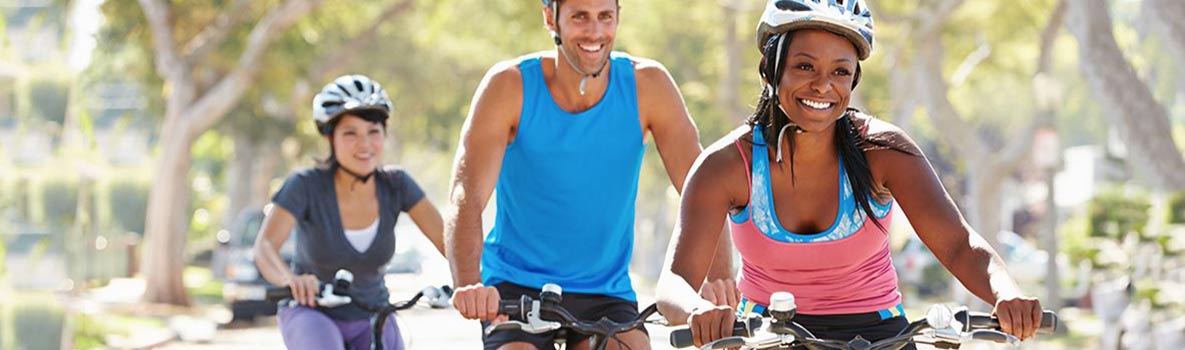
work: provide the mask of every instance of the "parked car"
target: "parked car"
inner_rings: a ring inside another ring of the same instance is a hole
[[[223,280],[223,297],[232,311],[233,320],[252,321],[258,316],[276,314],[276,303],[269,302],[264,298],[266,289],[270,284],[259,273],[254,262],[253,247],[265,215],[265,209],[248,208],[242,211],[231,226],[218,236],[219,246],[214,253],[212,268],[215,274]],[[281,258],[290,263],[295,252],[294,239],[289,239],[280,250]]]

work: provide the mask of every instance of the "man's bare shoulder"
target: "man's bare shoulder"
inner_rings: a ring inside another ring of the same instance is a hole
[[[482,90],[493,90],[494,93],[503,92],[498,90],[510,88],[516,88],[521,92],[522,82],[522,73],[519,67],[523,58],[518,58],[501,61],[495,64],[488,70],[482,83]]]
[[[635,75],[640,83],[645,82],[653,82],[670,81],[671,77],[669,72],[663,64],[653,59],[628,55],[633,64]]]

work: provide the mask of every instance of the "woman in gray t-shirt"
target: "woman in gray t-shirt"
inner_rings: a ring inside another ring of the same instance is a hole
[[[354,301],[373,305],[387,303],[389,295],[383,281],[383,268],[393,256],[395,248],[394,228],[400,212],[407,212],[414,222],[443,255],[442,220],[438,210],[426,199],[422,190],[405,171],[391,167],[380,167],[386,130],[386,121],[392,108],[386,93],[377,82],[361,75],[346,75],[325,86],[313,101],[314,119],[320,132],[330,144],[331,155],[317,167],[299,171],[290,176],[273,198],[274,206],[264,222],[254,252],[260,272],[270,283],[291,288],[296,305],[279,310],[279,324],[287,349],[369,349],[371,341],[369,313],[352,304],[331,308],[319,307],[315,300],[321,281],[330,281],[338,269],[350,270],[355,276],[350,288]],[[387,349],[404,349],[403,340],[392,315],[384,331],[383,342]],[[289,237],[295,231],[296,253],[291,268],[282,260],[278,250]]]

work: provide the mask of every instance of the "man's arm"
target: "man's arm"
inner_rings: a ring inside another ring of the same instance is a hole
[[[639,113],[645,122],[644,126],[654,137],[655,143],[672,184],[678,192],[682,194],[685,182],[692,165],[702,152],[697,129],[686,108],[685,103],[679,90],[666,68],[656,61],[641,59],[635,64],[639,98]],[[725,231],[721,236],[714,253],[710,270],[700,291],[705,298],[718,305],[736,306],[738,300],[732,273],[732,246],[730,238]]]
[[[643,122],[644,131],[652,134],[656,145],[672,184],[681,194],[688,172],[702,150],[698,135],[698,131],[687,110],[681,94],[667,70],[658,62],[640,58],[635,64],[639,105],[639,113]]]
[[[494,289],[481,286],[480,262],[482,251],[482,214],[495,187],[506,147],[512,139],[522,101],[521,76],[515,66],[505,61],[491,69],[478,87],[463,129],[454,164],[454,169],[450,190],[450,200],[454,211],[447,221],[445,231],[445,245],[457,292],[453,303],[466,318],[492,319],[497,314],[498,296]]]

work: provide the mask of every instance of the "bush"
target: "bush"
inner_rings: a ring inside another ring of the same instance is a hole
[[[109,194],[111,213],[114,224],[125,230],[140,233],[144,233],[149,191],[149,183],[128,179],[118,179],[111,182],[109,186]]]
[[[1129,191],[1125,191],[1120,188],[1109,188],[1101,191],[1091,200],[1089,205],[1090,237],[1102,237],[1119,238],[1130,232],[1143,232],[1144,227],[1148,220],[1149,216],[1150,201],[1146,194]]]
[[[1185,224],[1185,192],[1176,192],[1169,196],[1167,206],[1169,211],[1167,216],[1168,224]]]
[[[28,89],[28,93],[29,111],[35,116],[47,121],[53,122],[58,125],[62,125],[64,121],[66,112],[66,106],[68,105],[69,83],[63,79],[38,79],[29,82]]]
[[[64,321],[64,312],[49,295],[18,295],[4,302],[6,305],[0,306],[5,312],[12,312],[12,318],[2,318],[15,320],[15,324],[10,327],[6,325],[0,325],[0,327],[11,330],[16,349],[59,349]],[[10,342],[5,339],[0,339],[0,344],[6,344]],[[8,334],[1,331],[0,334]]]
[[[42,201],[42,206],[45,223],[55,227],[67,227],[73,224],[76,214],[78,202],[78,182],[64,179],[52,179],[45,182],[41,185]]]

